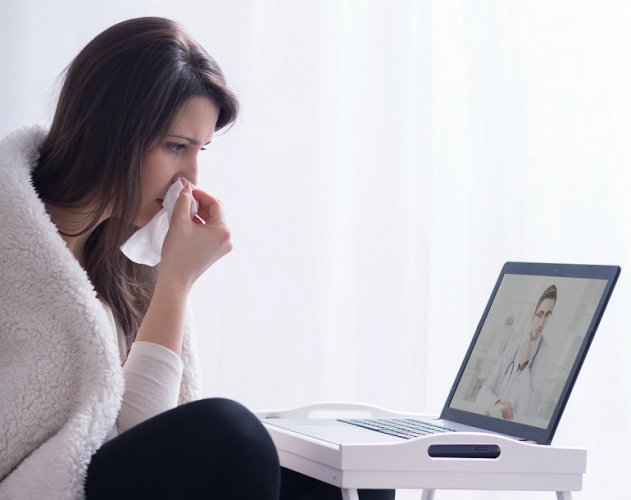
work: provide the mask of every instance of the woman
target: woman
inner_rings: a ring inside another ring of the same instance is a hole
[[[159,18],[141,18],[116,24],[89,43],[68,67],[52,126],[32,125],[15,131],[0,142],[0,476],[0,498],[77,498],[98,499],[149,498],[279,498],[280,470],[274,445],[258,419],[238,403],[223,399],[198,400],[199,384],[192,320],[187,312],[187,297],[195,280],[231,249],[230,234],[221,202],[190,184],[197,184],[197,156],[210,142],[214,133],[235,121],[239,105],[216,62],[174,22]],[[119,249],[136,229],[147,225],[161,210],[167,190],[179,179],[185,187],[177,197],[157,268],[134,264]],[[341,496],[321,484],[289,472],[282,498],[297,498],[305,494]],[[190,217],[193,199],[200,205],[196,217]]]

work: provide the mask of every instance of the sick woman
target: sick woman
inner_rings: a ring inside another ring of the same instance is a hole
[[[240,404],[223,398],[201,399],[193,320],[187,304],[192,285],[212,264],[232,250],[231,236],[222,202],[197,187],[198,157],[210,144],[215,132],[233,125],[240,105],[216,62],[175,22],[160,18],[141,18],[121,22],[94,38],[67,67],[52,123],[26,125],[0,141],[0,497],[4,499],[256,499],[341,498],[340,490],[281,468],[274,445],[258,419]],[[167,194],[176,185],[167,231],[158,251],[158,266],[135,262],[120,250],[135,232],[149,225],[165,211]],[[371,491],[365,498],[388,498]]]

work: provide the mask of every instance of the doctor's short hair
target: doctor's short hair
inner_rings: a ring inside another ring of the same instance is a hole
[[[557,297],[557,289],[555,285],[550,285],[549,287],[545,289],[538,302],[535,309],[534,313],[536,314],[537,311],[542,302],[547,299],[553,299],[556,305]]]

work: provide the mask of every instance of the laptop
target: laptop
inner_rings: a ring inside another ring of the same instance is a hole
[[[503,267],[439,418],[395,418],[297,419],[267,418],[264,423],[336,444],[396,442],[430,434],[452,432],[474,432],[497,433],[510,438],[542,444],[551,443],[577,377],[619,276],[620,266],[604,266],[508,262]],[[437,449],[438,457],[444,451],[449,456],[491,457],[500,450],[471,448],[453,451]]]

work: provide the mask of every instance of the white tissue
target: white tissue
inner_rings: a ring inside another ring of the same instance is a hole
[[[178,179],[168,190],[163,201],[163,207],[150,222],[135,233],[122,245],[121,250],[129,259],[136,263],[152,266],[157,265],[161,259],[161,252],[164,241],[169,228],[169,223],[171,219],[175,203],[180,193],[184,188],[183,183]],[[198,208],[198,202],[193,198],[191,206],[191,219],[197,214]],[[191,184],[192,190],[196,187]]]

